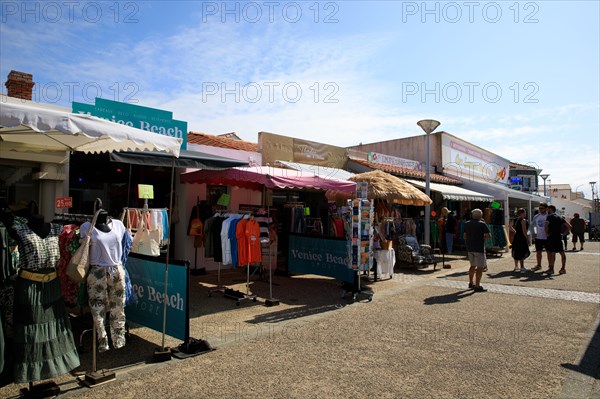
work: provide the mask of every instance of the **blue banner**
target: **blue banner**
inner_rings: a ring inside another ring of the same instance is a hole
[[[187,267],[175,264],[169,264],[168,283],[166,300],[164,293],[165,271],[165,262],[161,263],[158,259],[152,260],[140,257],[134,254],[129,255],[126,266],[130,276],[133,288],[137,295],[139,302],[125,307],[127,320],[160,332],[163,332],[163,321],[164,303],[167,303],[166,334],[185,341],[188,323],[187,309],[188,309],[187,296],[188,276]]]
[[[289,241],[288,260],[288,271],[295,273],[301,273],[312,274],[331,277],[348,282],[354,282],[354,277],[356,272],[349,268],[348,249],[346,240],[333,239],[324,237],[315,237],[294,235],[290,235]]]

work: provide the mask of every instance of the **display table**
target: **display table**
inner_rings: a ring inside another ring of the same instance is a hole
[[[396,261],[395,252],[396,251],[392,248],[388,249],[374,250],[374,257],[377,262],[377,278],[381,278],[386,277],[392,278],[394,266]]]

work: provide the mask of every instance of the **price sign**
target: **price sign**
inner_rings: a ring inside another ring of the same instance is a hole
[[[230,197],[228,194],[224,193],[222,193],[217,202],[217,205],[228,207],[230,202]]]
[[[56,208],[60,209],[65,208],[71,208],[72,206],[72,197],[63,197],[59,198],[56,198]]]
[[[153,185],[138,184],[138,198],[143,199],[152,199],[154,198],[153,191]]]

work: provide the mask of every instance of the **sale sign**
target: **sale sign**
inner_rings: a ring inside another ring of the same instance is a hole
[[[65,208],[71,208],[72,206],[72,197],[63,197],[59,198],[56,198],[56,208],[60,209]]]

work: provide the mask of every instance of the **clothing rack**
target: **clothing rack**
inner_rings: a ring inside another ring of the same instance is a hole
[[[227,288],[221,284],[221,270],[222,262],[218,262],[217,286],[217,287],[209,290],[208,294],[209,298],[215,292],[219,292],[225,295]],[[237,210],[229,209],[227,210],[221,210],[216,212],[215,215],[223,216],[229,214],[244,215],[249,215],[254,212],[251,210]],[[238,303],[239,306],[239,300]]]

